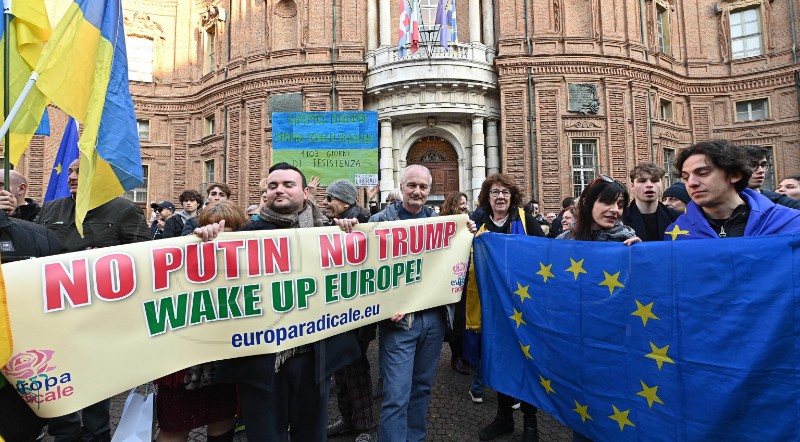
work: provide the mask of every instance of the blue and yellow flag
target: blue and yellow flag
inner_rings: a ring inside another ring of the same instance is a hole
[[[37,86],[48,98],[83,125],[83,132],[79,142],[81,157],[78,192],[76,198],[76,223],[80,232],[86,212],[142,184],[141,153],[133,104],[129,89],[123,20],[120,0],[74,0],[55,29],[51,40],[44,48],[36,68],[39,75]]]
[[[514,235],[483,234],[473,244],[483,314],[482,365],[485,382],[497,390],[532,403],[584,435],[596,441],[757,440],[797,440],[800,430],[797,401],[800,396],[800,283],[800,235],[769,236],[715,240],[645,243],[627,247],[620,243],[558,241]]]
[[[50,37],[51,29],[43,0],[16,0],[11,5],[12,18],[9,29],[5,29],[5,23],[0,16],[0,49],[5,44],[5,39],[9,39],[10,46],[9,67],[9,100],[12,106],[17,100],[39,59],[43,44]],[[43,122],[43,116],[46,112],[47,99],[41,92],[33,88],[10,127],[9,162],[17,164],[21,156],[28,147],[33,134],[49,134],[49,126]],[[0,103],[4,100],[3,79],[4,53],[0,50]],[[0,113],[0,125],[5,121]]]
[[[79,157],[78,140],[78,131],[76,122],[74,118],[70,118],[66,126],[59,149],[56,156],[45,196],[43,200],[44,203],[71,195],[68,183],[68,171],[69,165]]]

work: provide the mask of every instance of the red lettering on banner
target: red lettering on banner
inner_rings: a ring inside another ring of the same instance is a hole
[[[425,224],[426,232],[426,250],[437,250],[443,248],[444,240],[443,236],[444,232],[443,223]]]
[[[71,261],[67,264],[68,268],[60,262],[45,264],[42,269],[45,283],[45,312],[64,310],[64,301],[65,297],[72,307],[78,307],[90,304],[88,271],[86,258]]]
[[[392,228],[392,239],[393,243],[392,252],[392,258],[397,258],[408,255],[408,241],[409,233],[406,227],[401,227],[397,228]]]
[[[358,265],[364,262],[367,257],[367,239],[365,234],[360,231],[354,231],[347,234],[345,239],[346,243],[346,255],[348,263],[352,265]]]
[[[218,250],[224,250],[225,268],[227,279],[239,279],[239,268],[238,249],[244,248],[244,240],[230,240],[228,241],[220,241],[216,243]]]
[[[378,229],[373,232],[379,239],[379,260],[386,260],[388,257],[388,249],[387,238],[390,233],[390,229]]]
[[[216,276],[217,270],[215,242],[202,242],[204,243],[190,244],[186,246],[186,275],[188,280],[193,283],[204,283],[213,280]]]
[[[108,301],[121,300],[131,295],[135,289],[135,271],[133,259],[130,255],[119,253],[101,257],[95,261],[94,266],[95,292],[99,298]]]
[[[452,221],[445,222],[445,230],[444,247],[449,247],[450,239],[455,235],[457,228],[456,222]]]
[[[287,273],[291,271],[288,237],[281,237],[279,238],[264,238],[263,244],[264,262],[263,260],[265,276],[277,273]]]
[[[181,248],[177,247],[165,247],[152,250],[153,278],[153,291],[155,292],[169,288],[169,274],[177,269],[181,268],[183,261],[183,252]]]
[[[321,268],[325,269],[333,267],[341,267],[344,263],[343,249],[341,239],[341,234],[323,234],[319,235],[319,246],[320,252]]]
[[[410,233],[409,248],[411,254],[416,255],[422,253],[424,249],[425,241],[424,228],[426,227],[423,225],[415,225],[409,227]]]
[[[261,261],[259,243],[259,239],[248,239],[246,242],[246,246],[248,277],[256,277],[261,276],[261,270],[260,263]]]

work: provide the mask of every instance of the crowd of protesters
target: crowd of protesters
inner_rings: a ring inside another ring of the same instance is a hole
[[[769,150],[754,146],[738,146],[722,139],[694,144],[680,152],[674,166],[680,180],[665,189],[665,170],[654,163],[640,163],[630,170],[627,183],[601,174],[576,197],[564,197],[560,208],[543,207],[536,198],[523,203],[523,189],[507,174],[493,174],[484,180],[472,212],[467,194],[458,191],[448,195],[438,213],[428,202],[434,179],[427,167],[409,165],[401,175],[400,188],[389,193],[383,203],[378,201],[378,188],[360,189],[348,180],[333,181],[318,193],[319,180],[284,162],[271,167],[261,185],[258,204],[243,208],[233,202],[231,189],[224,183],[210,183],[204,196],[191,188],[179,194],[177,206],[169,200],[153,203],[149,227],[137,205],[119,197],[88,213],[84,226],[89,232],[82,238],[75,229],[74,214],[80,165],[78,160],[69,167],[71,196],[39,206],[24,195],[27,183],[19,173],[11,172],[11,191],[0,191],[0,233],[30,257],[188,235],[211,241],[221,232],[303,228],[333,225],[350,232],[357,223],[408,220],[455,214],[469,214],[468,229],[476,235],[487,233],[526,235],[564,240],[621,242],[634,248],[636,243],[669,239],[722,238],[800,232],[800,174],[788,175],[774,191],[762,188],[770,168]],[[465,400],[482,403],[484,390],[480,369],[480,303],[473,273],[460,303],[413,312],[398,312],[385,321],[275,354],[253,356],[189,367],[154,381],[157,387],[158,442],[186,441],[191,430],[206,425],[209,442],[233,441],[237,418],[251,441],[324,441],[328,437],[351,434],[357,442],[421,441],[426,438],[428,405],[444,341],[450,343],[452,368],[465,377]],[[46,423],[57,442],[111,441],[108,400],[48,422],[33,416],[6,385],[0,393],[4,414],[0,414],[0,435],[10,442],[34,440]],[[536,406],[499,392],[495,414],[475,436],[484,442],[514,431],[514,409],[523,411],[523,442],[538,441]],[[373,384],[367,353],[369,345],[378,340],[379,376]],[[341,419],[328,422],[328,401],[333,379]],[[665,233],[676,225],[692,225],[692,233],[673,238]],[[381,399],[379,416],[373,416],[373,400]],[[573,440],[589,440],[576,431]],[[3,253],[3,262],[17,258]]]

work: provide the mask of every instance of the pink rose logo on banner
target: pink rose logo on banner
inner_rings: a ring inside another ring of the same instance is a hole
[[[53,350],[28,350],[28,351],[16,354],[10,360],[3,368],[4,373],[9,377],[20,379],[30,378],[53,370],[57,367],[48,365],[54,352]]]

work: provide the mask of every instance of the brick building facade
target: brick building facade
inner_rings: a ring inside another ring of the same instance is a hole
[[[399,172],[409,164],[426,164],[435,173],[432,201],[442,200],[447,191],[462,190],[474,199],[486,175],[499,171],[512,174],[528,196],[537,196],[548,210],[557,208],[563,196],[575,194],[599,172],[624,180],[633,164],[649,159],[668,166],[677,150],[701,139],[720,138],[772,147],[775,176],[800,172],[800,121],[798,101],[797,23],[800,10],[796,0],[458,0],[456,8],[458,43],[446,49],[435,43],[400,57],[396,44],[401,2],[384,0],[124,0],[124,8],[131,81],[148,181],[145,187],[128,195],[142,202],[175,198],[185,188],[205,189],[204,182],[227,181],[242,206],[257,202],[259,183],[272,160],[270,112],[290,104],[307,111],[376,109],[379,117],[381,191],[398,187]],[[53,112],[53,138],[37,138],[19,166],[31,181],[30,195],[40,200],[66,118]],[[438,40],[438,27],[433,25],[437,0],[419,0],[424,40]]]

